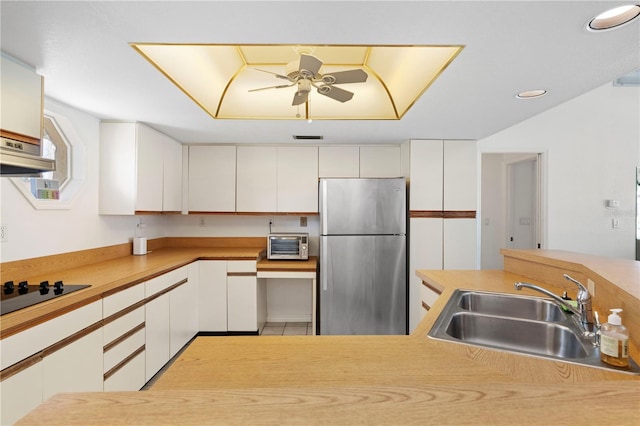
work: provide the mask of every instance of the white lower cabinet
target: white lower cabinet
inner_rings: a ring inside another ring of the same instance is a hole
[[[169,317],[170,305],[169,294],[166,293],[145,304],[145,314],[146,318],[145,323],[146,341],[145,345],[146,361],[146,381],[150,380],[170,359],[170,315]]]
[[[140,383],[141,372],[144,372],[145,368],[145,354],[144,351],[137,354],[125,364],[114,374],[109,377],[105,378],[104,385],[104,391],[123,391],[138,390],[143,386],[145,382]]]
[[[198,331],[198,296],[197,281],[189,282],[189,266],[184,266],[145,282],[145,337],[146,381],[150,380]]]
[[[57,393],[64,392],[87,392],[103,390],[103,364],[102,360],[103,350],[102,327],[92,332],[44,357],[42,362],[43,368],[43,401]]]
[[[227,327],[229,332],[256,332],[263,327],[266,320],[266,280],[257,278],[257,272],[256,261],[234,261],[227,264]]]
[[[199,307],[199,330],[205,332],[227,332],[227,261],[223,260],[202,260],[197,262],[199,270],[199,297],[198,301]]]
[[[34,364],[5,379],[0,382],[0,397],[1,401],[0,412],[0,424],[5,425],[13,424],[18,420],[43,402],[43,363],[41,359],[36,359]]]

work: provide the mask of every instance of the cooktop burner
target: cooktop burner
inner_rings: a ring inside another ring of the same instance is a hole
[[[0,315],[2,315],[40,303],[51,299],[65,295],[84,288],[90,287],[90,285],[64,285],[62,281],[56,281],[51,287],[48,281],[41,282],[40,285],[29,285],[27,281],[21,281],[16,287],[13,281],[4,282],[3,290],[0,296]]]

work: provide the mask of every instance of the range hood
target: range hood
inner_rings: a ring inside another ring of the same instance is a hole
[[[55,171],[55,161],[53,160],[44,158],[39,155],[40,147],[35,145],[2,137],[0,145],[0,175],[5,176],[20,176],[24,177],[35,176],[39,176],[41,172]]]

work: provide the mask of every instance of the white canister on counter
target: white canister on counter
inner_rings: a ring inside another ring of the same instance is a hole
[[[133,255],[146,255],[147,253],[147,241],[146,237],[134,237],[133,240]]]

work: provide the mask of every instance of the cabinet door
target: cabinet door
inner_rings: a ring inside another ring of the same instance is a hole
[[[422,284],[420,278],[416,276],[416,270],[421,270],[425,269],[434,270],[438,270],[442,269],[443,261],[442,247],[443,229],[443,219],[439,218],[410,218],[410,240],[409,277],[410,287],[409,291],[410,305],[409,313],[410,327],[412,331],[418,324],[422,318],[421,302]]]
[[[278,212],[318,212],[318,147],[277,147],[277,206]]]
[[[0,424],[5,425],[12,425],[43,402],[43,364],[42,360],[35,360],[35,363],[27,368],[1,381],[0,386],[1,403],[0,410]]]
[[[400,146],[360,146],[360,177],[367,178],[402,177],[401,164],[401,151]]]
[[[137,180],[136,191],[136,198],[135,211],[162,211],[163,183],[163,166],[164,140],[163,135],[148,127],[137,123],[137,151],[136,163],[137,169],[136,176]]]
[[[43,78],[34,71],[23,66],[7,58],[0,57],[0,74],[2,91],[1,102],[1,125],[4,130],[39,140],[41,139],[43,126],[42,120],[43,108]]]
[[[163,204],[162,211],[182,212],[182,185],[183,165],[182,158],[183,154],[182,145],[176,141],[162,134],[164,142],[163,169]]]
[[[148,380],[140,379],[144,378],[145,362],[145,350],[131,359],[114,374],[104,381],[104,392],[119,391],[125,391],[140,390]]]
[[[170,320],[170,357],[172,357],[185,346],[198,331],[198,294],[196,282],[187,281],[187,283],[181,285],[170,292],[170,310],[169,314]]]
[[[227,332],[227,261],[212,261],[204,260],[198,261],[200,274],[199,279],[199,330],[207,332]]]
[[[256,276],[227,276],[227,283],[228,326],[228,331],[237,331],[256,332],[258,329],[258,317],[257,312],[258,308],[257,287],[257,280]]]
[[[443,269],[477,269],[477,220],[469,218],[459,219],[444,219],[443,242]]]
[[[410,210],[419,211],[438,211],[442,210],[443,194],[443,140],[412,140],[410,147]]]
[[[360,155],[358,146],[322,146],[318,148],[318,170],[320,178],[356,178],[360,176]]]
[[[444,188],[443,207],[444,210],[451,210],[474,211],[477,209],[477,164],[478,158],[476,145],[476,141],[454,140],[446,140],[444,143],[444,150],[443,155],[444,163],[443,184]]]
[[[277,147],[237,146],[237,201],[236,208],[238,212],[277,212]]]
[[[137,189],[136,178],[136,123],[100,123],[99,174],[99,214],[128,215],[133,215],[135,211]]]
[[[162,295],[145,304],[145,323],[146,341],[145,345],[146,361],[146,374],[145,381],[150,380],[166,363],[170,358],[170,305],[169,292]]]
[[[196,212],[235,212],[236,202],[236,146],[189,146],[189,211]]]
[[[102,329],[98,329],[70,344],[44,357],[43,362],[43,399],[45,400],[57,393],[64,392],[90,392],[103,390],[103,344]]]

